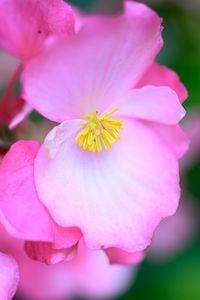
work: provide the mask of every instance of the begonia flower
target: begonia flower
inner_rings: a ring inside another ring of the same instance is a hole
[[[181,171],[184,172],[188,170],[195,162],[199,160],[200,144],[199,140],[200,132],[200,111],[198,107],[196,107],[192,109],[191,108],[189,116],[183,124],[183,127],[190,139],[190,152],[189,150],[181,161]]]
[[[18,266],[15,260],[10,256],[0,252],[0,299],[3,300],[11,300],[13,297],[16,291],[19,280],[19,271]]]
[[[74,33],[74,17],[72,9],[69,5],[62,0],[53,0],[49,1],[43,0],[0,0],[0,47],[12,55],[16,56],[21,59],[23,64],[28,60],[40,54],[44,47],[48,46],[49,40],[52,36],[58,36],[67,37]],[[10,129],[12,129],[16,126],[28,116],[33,108],[26,104],[25,103],[20,112],[16,114],[10,124]],[[4,102],[9,102],[17,79],[18,79],[23,65],[19,65],[14,73],[13,77],[6,90],[4,98]]]
[[[62,0],[53,0],[49,1],[43,0],[0,0],[0,47],[12,54],[19,57],[23,60],[29,59],[39,53],[44,45],[45,40],[50,36],[54,34],[68,35],[74,32],[74,19],[72,10],[70,6]]]
[[[87,249],[82,242],[80,242],[77,256],[72,262],[63,262],[52,266],[47,266],[39,262],[34,261],[27,256],[23,248],[23,241],[10,236],[5,230],[1,224],[0,227],[0,249],[9,253],[14,257],[18,264],[20,269],[20,278],[17,293],[20,299],[37,300],[47,300],[73,299],[74,296],[86,297],[88,299],[107,299],[111,297],[117,296],[126,290],[134,279],[137,270],[131,267],[116,266],[110,266],[106,257],[102,251],[92,251]],[[6,270],[11,276],[7,282],[9,288],[13,283],[13,288],[16,287],[12,279],[16,278],[16,283],[18,280],[18,273],[14,274],[11,263],[7,265],[10,269],[0,268],[0,279],[5,273],[1,271]],[[0,280],[0,290],[1,300],[12,299],[10,298],[2,296],[2,285],[5,281]],[[14,260],[7,256],[6,258],[6,264],[9,258],[11,262]],[[14,289],[9,290],[14,293]],[[1,253],[0,255],[0,264],[1,262]]]
[[[167,86],[146,85],[141,88],[136,87],[151,66],[162,45],[161,30],[161,20],[155,13],[144,5],[133,2],[125,2],[125,9],[122,14],[112,17],[96,17],[85,20],[79,32],[67,41],[58,41],[46,50],[38,57],[28,63],[23,76],[24,96],[28,103],[49,119],[61,123],[48,134],[42,146],[34,149],[35,157],[31,163],[32,184],[37,192],[38,200],[46,208],[53,219],[60,227],[77,229],[81,234],[87,247],[94,249],[105,249],[112,262],[119,262],[126,257],[126,263],[130,261],[130,257],[141,257],[139,253],[150,244],[153,232],[162,218],[174,214],[177,207],[180,193],[178,167],[178,159],[186,150],[188,141],[178,125],[185,112],[175,91]],[[6,186],[0,179],[0,188],[2,197],[1,210],[6,220],[10,218],[10,223],[14,222],[15,205],[11,208],[13,196],[10,191],[14,192],[15,197],[20,197],[15,187],[16,178],[10,170],[9,161],[13,155],[13,166],[15,167],[16,158],[14,158],[13,152],[7,155],[3,163],[8,173]],[[30,198],[30,189],[24,186],[22,203]],[[20,182],[21,169],[17,167],[18,186],[23,186]],[[27,234],[33,230],[27,226],[23,227]],[[14,227],[19,226],[18,215]],[[3,179],[5,170],[2,166],[1,172]],[[175,89],[181,88],[178,80]],[[14,146],[18,148],[20,154],[20,143]],[[28,142],[23,141],[23,149]],[[21,157],[26,157],[22,150]]]
[[[195,239],[197,232],[198,224],[197,210],[196,206],[190,195],[186,199],[186,192],[183,198],[182,196],[181,202],[177,211],[176,214],[162,221],[155,232],[153,240],[151,245],[147,251],[147,259],[152,262],[159,263],[163,262],[167,262],[171,260],[175,257],[182,251],[188,247]]]

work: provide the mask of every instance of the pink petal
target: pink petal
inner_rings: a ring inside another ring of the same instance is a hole
[[[114,299],[115,296],[119,296],[124,290],[128,288],[133,281],[138,270],[135,268],[128,267],[116,265],[110,265],[108,259],[103,251],[92,251],[87,249],[82,241],[79,244],[78,254],[75,260],[70,261],[68,265],[68,271],[73,281],[74,286],[75,290],[74,294],[78,296],[85,296],[86,299]]]
[[[54,158],[60,147],[65,141],[67,136],[71,136],[70,135],[75,133],[81,128],[80,123],[83,120],[78,120],[74,119],[76,120],[66,121],[55,127],[48,133],[45,139],[44,143],[45,145],[45,149],[46,153],[49,158]]]
[[[100,155],[83,150],[76,145],[75,140],[76,135],[72,134],[66,137],[66,141],[61,144],[59,149],[53,159],[48,156],[42,146],[35,160],[35,179],[37,191],[41,200],[48,209],[51,215],[57,223],[64,227],[77,226],[83,233],[84,238],[88,247],[93,248],[105,247],[103,248],[116,247],[129,252],[137,252],[143,250],[150,242],[154,230],[161,219],[175,212],[179,197],[179,181],[177,161],[173,151],[156,133],[144,123],[131,119],[126,119],[124,123],[124,129],[121,135],[121,140],[114,145],[110,152],[103,151]],[[48,187],[51,181],[51,188]]]
[[[179,125],[170,125],[172,126],[155,123],[150,123],[149,121],[148,126],[149,126],[153,128],[153,130],[157,132],[157,134],[161,136],[170,147],[172,147],[173,150],[178,160],[179,159],[185,154],[185,153],[188,149],[190,144],[190,141],[188,137]],[[184,159],[183,161],[185,161],[185,156]]]
[[[27,232],[30,239],[34,240],[39,239],[47,241],[51,241],[51,237],[52,223],[47,212],[39,200],[37,196],[33,182],[33,161],[40,146],[37,142],[30,142],[20,141],[12,146],[10,150],[4,158],[0,168],[0,192],[1,198],[0,205],[1,213],[5,226],[14,234],[22,238],[27,238]]]
[[[194,109],[190,110],[190,113],[188,117],[183,124],[184,129],[190,139],[190,148],[188,152],[184,157],[185,158],[181,161],[181,165],[182,171],[187,170],[187,168],[190,168],[193,164],[199,160],[200,144],[200,139],[199,141],[200,133],[200,111],[199,111],[196,106]]]
[[[197,236],[198,232],[198,228],[199,212],[198,208],[195,204],[194,200],[188,195],[183,193],[183,198],[180,203],[179,207],[175,215],[162,221],[155,232],[155,234],[151,245],[148,249],[148,259],[155,262],[168,261],[177,255],[191,244]]]
[[[76,254],[76,246],[68,248],[62,249],[54,249],[52,243],[42,242],[34,242],[26,241],[25,244],[25,251],[28,255],[28,256],[34,260],[40,261],[49,265],[54,264],[56,264],[62,261],[72,259]]]
[[[12,0],[1,0],[0,7],[0,46],[12,54],[18,56],[23,59],[27,59],[37,54],[41,49],[44,44],[45,39],[50,35],[55,34],[68,34],[74,32],[74,20],[72,11],[69,5],[67,5],[63,0]]]
[[[17,289],[17,287],[19,280],[19,271],[18,266],[16,262],[12,257],[7,255],[0,252],[0,299],[3,300],[11,300],[13,297]]]
[[[174,91],[167,87],[162,87],[144,86],[146,87],[129,91],[123,100],[118,106],[120,107],[118,114],[128,116],[133,116],[145,120],[171,125],[177,124],[181,120],[185,114],[185,111],[181,105],[177,96]]]
[[[109,258],[110,263],[113,264],[122,264],[127,265],[138,264],[142,262],[144,258],[145,255],[144,252],[129,253],[122,250],[118,248],[109,248],[105,250],[105,251]]]
[[[32,108],[29,104],[25,103],[21,111],[18,113],[17,114],[12,120],[9,125],[9,129],[11,130],[13,129],[19,124],[31,113],[33,109]]]
[[[65,230],[56,225],[52,220],[45,208],[40,201],[35,190],[33,172],[33,163],[37,152],[40,146],[37,142],[29,141],[20,141],[13,145],[3,160],[0,167],[0,214],[4,225],[11,234],[19,238],[27,240],[38,241],[55,242],[55,247],[60,248],[69,247],[75,244],[82,234],[75,228],[69,228]]]
[[[112,17],[102,17],[88,18],[81,30],[69,40],[55,43],[44,52],[41,56],[27,64],[23,78],[24,92],[24,97],[32,106],[49,119],[60,122],[70,118],[83,118],[84,115],[89,114],[93,111],[104,110],[111,101],[121,100],[124,92],[138,82],[144,72],[151,64],[160,49],[162,44],[161,35],[161,21],[159,17],[145,5],[134,2],[126,2],[125,10],[121,15]]]
[[[175,72],[164,66],[160,65],[156,63],[153,63],[144,75],[140,81],[137,85],[138,88],[146,85],[161,86],[167,86],[174,90],[177,94],[179,98],[180,101],[182,102],[188,97],[188,93],[185,87],[181,82],[179,77]]]

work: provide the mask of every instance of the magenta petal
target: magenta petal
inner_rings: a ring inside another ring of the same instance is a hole
[[[37,142],[29,141],[20,141],[13,145],[2,161],[0,168],[0,214],[4,225],[11,234],[19,238],[27,240],[38,241],[55,242],[55,246],[60,249],[69,247],[75,244],[79,239],[81,235],[80,231],[75,228],[68,228],[65,230],[54,223],[43,205],[40,201],[38,197],[35,189],[33,173],[33,163],[37,152],[40,146]]]
[[[29,141],[30,142],[20,141],[13,145],[10,150],[4,158],[1,164],[0,169],[0,210],[4,223],[8,230],[18,237],[34,240],[40,240],[51,241],[52,222],[48,214],[37,196],[33,181],[33,162],[36,154],[40,146],[37,142]]]
[[[0,252],[0,299],[3,300],[11,300],[13,297],[17,289],[17,286],[19,282],[19,271],[18,266],[16,262],[12,257],[7,255]]]
[[[76,252],[76,247],[72,247],[63,249],[54,249],[52,243],[42,242],[34,242],[26,241],[25,244],[25,248],[24,248],[29,257],[35,260],[45,263],[49,265],[58,263],[65,260],[69,260],[73,258],[75,256]]]
[[[171,147],[146,124],[135,120],[125,119],[121,139],[113,147],[110,152],[104,151],[99,155],[85,151],[77,146],[75,142],[76,135],[66,136],[66,140],[60,146],[54,158],[49,158],[43,146],[38,153],[35,162],[35,176],[36,188],[41,200],[57,223],[64,227],[76,226],[82,231],[86,243],[90,248],[109,247],[117,247],[129,252],[137,252],[143,250],[150,242],[154,230],[161,219],[175,212],[179,198],[179,180],[177,159]],[[51,188],[48,187],[51,181]]]
[[[105,250],[111,264],[117,264],[132,265],[138,264],[142,262],[145,256],[144,252],[136,252],[134,253],[126,252],[118,248],[109,248]]]
[[[151,67],[149,68],[140,81],[137,85],[138,88],[146,85],[161,86],[167,86],[174,90],[177,94],[179,98],[180,101],[182,102],[189,96],[185,87],[181,82],[179,77],[175,72],[164,66],[160,65],[156,63],[153,63]]]
[[[162,46],[161,31],[161,19],[151,10],[145,5],[134,2],[127,1],[124,12],[118,16],[110,17],[102,17],[88,18],[79,32],[68,40],[61,41],[54,44],[50,47],[39,57],[27,64],[23,77],[24,93],[24,98],[36,109],[45,116],[53,121],[62,122],[70,118],[82,118],[93,111],[103,111],[113,101],[122,100],[124,92],[138,82],[145,71],[153,61]]]

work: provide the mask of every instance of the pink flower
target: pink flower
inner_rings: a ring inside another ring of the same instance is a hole
[[[49,43],[52,36],[61,36],[66,38],[70,35],[74,33],[74,16],[71,7],[62,0],[4,0],[0,0],[0,47],[7,51],[11,54],[20,58],[24,62],[40,54],[40,53]],[[1,105],[12,102],[14,103],[13,99],[11,100],[14,87],[21,72],[21,64],[17,69],[6,89]],[[16,116],[13,117],[9,127],[12,129],[17,125],[32,111],[32,108],[26,103],[19,113],[15,112]]]
[[[196,106],[194,109],[190,110],[190,113],[187,119],[183,124],[183,127],[190,139],[190,150],[181,161],[181,171],[183,172],[189,168],[199,159],[200,143],[199,139],[200,133],[200,112],[199,110]]]
[[[152,11],[144,5],[133,2],[125,2],[125,10],[121,15],[113,17],[95,17],[85,20],[79,32],[67,41],[59,41],[47,49],[37,58],[28,63],[23,77],[24,95],[28,103],[49,119],[62,123],[49,133],[40,149],[34,142],[20,142],[13,147],[2,163],[0,186],[1,200],[0,205],[5,224],[12,224],[13,232],[20,232],[25,239],[46,241],[56,243],[55,238],[47,225],[44,217],[45,207],[59,228],[69,231],[69,236],[59,240],[60,249],[70,247],[82,237],[87,247],[93,249],[105,249],[111,261],[129,263],[141,258],[141,251],[150,244],[153,232],[162,218],[173,214],[177,208],[180,191],[179,186],[178,159],[185,152],[188,142],[178,123],[185,113],[175,92],[167,86],[161,86],[161,81],[154,85],[148,85],[138,88],[139,83],[152,65],[157,54],[162,46],[160,18]],[[185,91],[177,78],[170,76],[164,85],[173,86],[180,94],[181,101],[185,96]],[[25,159],[30,151],[29,147],[34,148],[30,163]],[[18,160],[23,160],[24,167],[19,167],[15,154],[18,148]],[[32,222],[25,217],[31,208]],[[37,208],[40,202],[40,212],[36,212],[36,195],[40,196],[37,199]],[[16,214],[19,203],[23,208]],[[27,180],[31,172],[31,181]],[[26,175],[27,165],[29,170]]]
[[[74,32],[74,19],[71,7],[62,0],[53,0],[49,1],[43,0],[0,0],[0,47],[1,47],[12,54],[19,57],[23,60],[29,59],[39,53],[44,45],[44,43],[49,36],[56,34],[66,35]]]
[[[197,224],[198,216],[197,218],[196,208],[193,202],[191,197],[186,197],[186,194],[181,201],[180,205],[175,215],[162,221],[155,233],[152,243],[147,252],[148,256],[146,257],[150,260],[154,262],[165,262],[170,260],[177,255],[191,243],[196,235],[197,231]]]
[[[3,300],[11,300],[14,295],[16,291],[19,280],[19,272],[18,267],[16,262],[12,257],[0,252],[0,299]]]
[[[11,254],[19,264],[20,272],[20,279],[17,294],[21,299],[38,300],[58,300],[66,298],[70,300],[74,296],[84,296],[88,299],[105,299],[123,292],[130,284],[137,270],[129,267],[115,266],[110,266],[105,255],[102,251],[93,251],[87,250],[82,241],[79,245],[77,257],[72,262],[63,262],[52,266],[48,266],[32,260],[25,254],[23,247],[23,242],[15,238],[8,235],[4,228],[0,225],[0,233],[1,237],[0,242],[0,248]],[[14,273],[17,269],[13,259],[2,254],[2,256],[0,254],[0,264],[2,261],[1,257],[5,260],[4,267],[0,266],[0,290],[1,300],[10,300],[13,295],[9,294],[10,298],[2,296],[2,285],[6,281],[2,281],[2,277],[5,273],[2,271],[7,270],[7,275],[11,275],[7,282],[9,289],[13,283],[13,289],[8,290],[14,292],[15,285],[14,278],[17,284],[18,278],[18,272]],[[9,268],[10,269],[5,268],[5,262]]]

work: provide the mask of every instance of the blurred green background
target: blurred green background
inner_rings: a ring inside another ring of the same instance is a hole
[[[165,29],[163,33],[165,42],[165,46],[158,59],[160,63],[164,64],[177,71],[188,90],[190,96],[184,105],[187,110],[189,118],[192,110],[200,105],[200,0],[182,0],[150,1],[146,0],[146,3],[156,10],[164,20],[163,24]],[[164,300],[200,300],[200,240],[197,236],[193,243],[183,250],[179,255],[169,262],[160,264],[154,264],[146,261],[140,266],[136,280],[128,292],[118,299],[130,299],[141,300],[145,299]],[[122,5],[122,0],[71,0],[70,2],[80,7],[90,13],[114,13],[121,9]],[[196,200],[198,207],[200,204],[200,156],[198,161],[192,165],[182,179],[182,184],[190,193]]]

